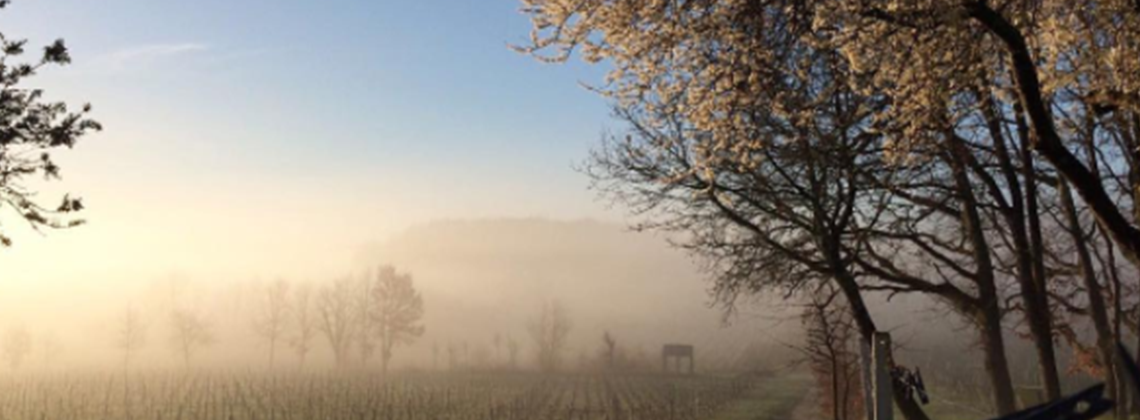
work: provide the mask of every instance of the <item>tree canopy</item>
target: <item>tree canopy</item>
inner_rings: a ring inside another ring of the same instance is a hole
[[[621,104],[633,103],[681,117],[691,128],[709,134],[696,151],[694,172],[724,159],[747,166],[766,140],[746,135],[749,108],[764,107],[785,114],[791,120],[811,117],[782,108],[780,98],[794,93],[773,69],[802,58],[803,48],[830,51],[840,55],[855,75],[847,81],[855,92],[883,99],[887,105],[873,110],[867,126],[885,138],[887,155],[903,160],[914,145],[946,141],[945,134],[975,121],[976,109],[966,102],[979,93],[1004,99],[1002,106],[1016,108],[1032,130],[1032,147],[1055,166],[1093,210],[1099,222],[1134,263],[1140,263],[1140,232],[1087,165],[1067,145],[1065,121],[1077,116],[1140,112],[1140,3],[1128,0],[1092,1],[1059,1],[844,0],[834,1],[746,0],[712,1],[524,0],[523,11],[533,19],[532,43],[517,48],[551,61],[566,60],[577,49],[588,62],[607,61],[613,69],[598,90]],[[668,121],[648,120],[646,124],[665,125]]]

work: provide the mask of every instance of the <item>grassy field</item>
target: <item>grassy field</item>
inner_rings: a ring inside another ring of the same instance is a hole
[[[386,377],[372,374],[300,374],[284,375],[220,373],[187,375],[154,373],[125,376],[109,374],[65,374],[0,377],[0,419],[168,419],[185,420],[208,419],[375,419],[406,420],[429,419],[498,420],[509,419],[702,420],[785,419],[800,400],[809,383],[802,378],[765,375],[701,376],[626,375],[616,376],[589,375],[485,374],[403,374]]]
[[[803,402],[811,383],[810,377],[803,375],[783,375],[766,377],[760,380],[744,394],[711,418],[715,420],[788,420],[793,418],[793,411]],[[814,410],[807,410],[812,415],[814,419]]]

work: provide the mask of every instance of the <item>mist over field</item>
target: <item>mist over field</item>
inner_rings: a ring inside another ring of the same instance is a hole
[[[527,0],[336,1],[272,0],[0,0],[0,419],[693,420],[1130,420],[1140,411],[1140,147],[1140,0],[733,0],[711,1]]]
[[[566,356],[572,365],[584,355],[593,361],[606,331],[621,340],[622,345],[656,365],[660,346],[666,343],[699,343],[703,369],[725,369],[744,362],[750,346],[764,344],[770,351],[781,352],[775,339],[796,329],[782,325],[795,314],[786,307],[758,316],[765,309],[750,304],[726,319],[723,306],[714,305],[697,264],[683,252],[669,247],[662,237],[633,232],[620,225],[594,221],[560,221],[532,218],[522,219],[455,220],[425,223],[370,245],[362,245],[349,265],[318,278],[296,276],[267,267],[260,276],[219,278],[159,271],[122,283],[120,290],[102,286],[98,293],[74,294],[48,289],[27,291],[16,299],[9,295],[1,298],[0,321],[7,328],[25,328],[36,336],[58,339],[62,352],[52,363],[53,367],[114,368],[122,357],[115,344],[123,313],[131,306],[142,312],[148,326],[148,343],[138,352],[138,368],[180,368],[182,361],[169,343],[168,312],[181,305],[200,311],[213,327],[216,341],[193,358],[197,368],[266,369],[266,345],[254,329],[267,284],[277,280],[319,286],[343,277],[362,277],[387,264],[411,274],[424,300],[426,332],[414,343],[398,351],[392,363],[399,368],[432,369],[432,347],[465,346],[489,367],[507,362],[502,342],[495,356],[494,337],[515,339],[523,348],[521,362],[528,367],[534,364],[527,327],[545,302],[558,301],[567,307],[573,326]],[[318,336],[309,362],[311,367],[332,367],[332,358]],[[279,368],[290,368],[297,359],[284,347],[280,352]]]
[[[423,336],[394,352],[392,367],[397,370],[430,371],[505,369],[509,364],[506,340],[518,342],[517,370],[538,370],[530,327],[546,303],[557,301],[568,310],[571,327],[564,355],[566,369],[595,369],[606,332],[615,337],[624,352],[652,371],[659,368],[661,346],[670,343],[696,344],[702,371],[795,370],[800,356],[794,348],[802,343],[801,305],[772,299],[742,299],[730,312],[710,294],[711,284],[697,259],[669,245],[666,236],[632,230],[619,224],[589,220],[568,221],[539,218],[440,220],[414,226],[385,239],[359,245],[343,268],[318,276],[295,276],[270,266],[253,276],[200,276],[172,270],[101,283],[98,291],[74,294],[48,288],[0,297],[0,322],[5,330],[22,329],[29,331],[38,345],[51,340],[58,348],[53,356],[34,349],[22,370],[120,370],[123,354],[119,344],[125,311],[133,308],[141,313],[147,337],[133,357],[133,370],[187,370],[172,337],[170,312],[184,307],[202,315],[212,332],[213,341],[195,353],[189,369],[200,371],[327,370],[337,367],[326,337],[316,333],[303,366],[287,343],[279,343],[274,368],[269,367],[267,342],[255,329],[264,308],[268,286],[280,280],[296,287],[325,287],[337,280],[366,278],[384,265],[411,274],[424,302]],[[874,296],[875,314],[903,345],[903,352],[913,359],[931,361],[950,356],[963,366],[975,366],[981,361],[969,356],[974,340],[963,332],[963,320],[923,298]],[[366,362],[354,361],[354,371],[380,369],[374,358]],[[452,363],[448,359],[449,348],[456,353]]]

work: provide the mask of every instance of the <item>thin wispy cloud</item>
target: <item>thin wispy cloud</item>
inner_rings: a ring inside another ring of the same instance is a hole
[[[98,67],[110,70],[123,70],[134,66],[152,63],[158,60],[193,54],[201,53],[209,50],[208,46],[203,43],[186,43],[157,44],[134,46],[117,50],[104,55],[94,60]]]

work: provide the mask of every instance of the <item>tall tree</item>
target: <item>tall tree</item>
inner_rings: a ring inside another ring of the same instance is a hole
[[[115,346],[123,352],[123,368],[124,372],[128,371],[131,363],[138,352],[145,346],[146,342],[147,326],[142,316],[135,308],[129,306],[119,319],[115,339]]]
[[[358,349],[361,366],[367,366],[368,362],[376,348],[376,340],[380,332],[372,313],[376,310],[376,297],[374,292],[377,285],[378,277],[367,272],[355,282],[357,289],[354,293],[353,309],[357,320],[354,336]]]
[[[254,331],[268,343],[269,356],[268,361],[271,369],[274,365],[277,345],[286,335],[289,322],[290,306],[290,285],[286,280],[278,279],[263,288],[260,293],[257,317],[254,322]]]
[[[381,353],[382,368],[386,373],[395,346],[410,344],[424,333],[425,329],[421,322],[424,312],[423,298],[415,288],[412,277],[409,273],[398,273],[393,266],[380,267],[376,274],[376,279],[372,286],[372,310],[370,316],[376,330]]]
[[[79,112],[70,111],[65,103],[45,100],[41,89],[24,87],[26,80],[48,66],[62,66],[70,63],[71,57],[62,39],[58,40],[44,48],[35,60],[23,63],[17,62],[26,52],[27,40],[11,39],[0,33],[0,211],[14,212],[36,230],[72,227],[84,223],[81,219],[70,218],[72,213],[82,210],[84,206],[79,198],[65,194],[59,206],[46,206],[36,200],[37,193],[25,184],[25,179],[41,177],[51,180],[60,178],[61,170],[52,157],[52,152],[64,148],[70,149],[85,135],[101,129],[101,124],[87,117],[92,108],[85,104]],[[13,242],[4,229],[0,231],[0,246],[10,246]],[[7,8],[10,0],[0,0],[0,9]]]
[[[943,282],[935,282],[911,275],[883,276],[884,272],[867,272],[879,263],[859,264],[873,256],[864,254],[868,235],[877,232],[894,192],[875,185],[907,178],[906,167],[892,168],[881,154],[884,138],[874,130],[868,116],[883,103],[849,90],[845,65],[834,54],[801,46],[789,52],[781,64],[755,76],[776,87],[754,92],[752,107],[737,109],[740,150],[730,154],[716,151],[717,135],[701,130],[666,103],[629,101],[617,104],[615,113],[631,127],[625,139],[607,138],[586,167],[600,191],[644,218],[638,228],[680,232],[684,239],[676,243],[702,258],[715,278],[714,294],[730,310],[738,296],[769,292],[793,293],[821,281],[833,281],[843,293],[863,340],[868,344],[877,328],[862,294],[870,279],[887,282],[889,287],[911,288],[957,296],[962,292]],[[894,396],[910,419],[924,418],[918,406],[901,391]],[[780,39],[779,24],[773,24],[773,37]]]
[[[357,332],[358,314],[355,310],[354,304],[356,288],[351,278],[343,277],[321,287],[316,300],[317,320],[317,330],[323,334],[327,340],[333,353],[336,366],[343,369],[348,367],[351,346],[354,342],[354,336]]]
[[[289,343],[297,355],[299,366],[303,368],[307,355],[311,351],[312,341],[318,333],[318,314],[316,313],[313,289],[312,284],[304,283],[293,289],[292,303],[288,306],[291,330],[289,337]]]
[[[214,344],[216,340],[211,326],[202,314],[190,309],[181,308],[173,310],[170,315],[171,345],[177,353],[183,360],[185,368],[189,369],[194,355],[207,346]]]

